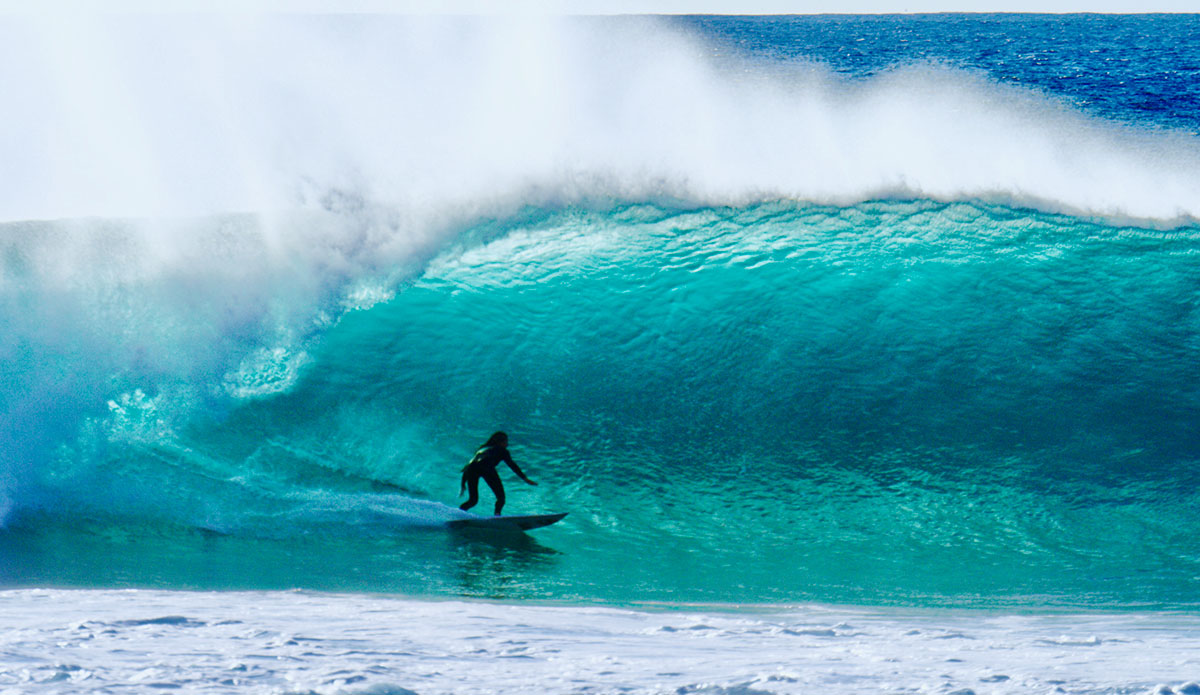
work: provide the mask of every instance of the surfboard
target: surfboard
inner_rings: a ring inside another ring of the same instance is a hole
[[[447,526],[453,529],[460,529],[471,528],[516,531],[525,531],[550,525],[563,519],[568,513],[560,513],[536,515],[515,515],[509,516],[477,517],[451,520],[447,522]]]

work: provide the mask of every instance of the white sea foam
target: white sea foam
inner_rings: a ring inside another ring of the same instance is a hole
[[[749,610],[686,608],[639,610],[578,606],[545,606],[300,593],[207,593],[97,590],[65,591],[36,589],[0,591],[0,693],[161,692],[164,688],[217,693],[470,693],[587,692],[764,694],[913,692],[918,693],[1194,693],[1200,673],[1200,639],[1194,615],[1158,613],[1017,614],[808,606]]]

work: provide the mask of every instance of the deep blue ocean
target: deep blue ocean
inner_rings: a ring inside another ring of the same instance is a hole
[[[0,27],[0,160],[0,586],[287,588],[578,602],[788,603],[1195,609],[1200,582],[1200,15],[973,15],[503,19],[317,16],[240,19],[123,16]],[[451,533],[441,526],[458,503],[460,469],[493,430],[508,431],[513,455],[537,488],[503,470],[510,514],[570,511],[563,523],[523,536]]]

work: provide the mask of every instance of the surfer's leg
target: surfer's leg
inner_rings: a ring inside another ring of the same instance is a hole
[[[460,505],[460,509],[465,511],[469,509],[479,502],[478,487],[479,475],[475,473],[470,473],[466,475],[466,483],[468,491],[468,500]]]
[[[492,470],[485,473],[482,476],[496,497],[496,501],[494,509],[494,515],[499,516],[505,503],[505,494],[501,479],[496,471]]]

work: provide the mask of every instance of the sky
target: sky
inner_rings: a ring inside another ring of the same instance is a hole
[[[332,12],[372,12],[414,14],[745,14],[900,13],[927,12],[1080,12],[1121,13],[1160,12],[1198,12],[1197,0],[51,0],[39,3],[26,0],[0,0],[0,14],[37,14],[45,12],[133,12],[210,11],[239,13],[260,11],[313,13]]]
[[[728,14],[896,13],[923,12],[1083,12],[1132,13],[1153,11],[1168,12],[1198,12],[1196,0],[641,0],[533,0],[522,4],[532,8],[543,7],[554,12],[589,14],[639,14],[643,13]],[[467,12],[485,12],[496,9],[497,3],[484,0],[457,0],[437,2],[421,0],[394,2],[379,0],[378,5],[404,5],[440,8],[457,5]],[[364,4],[373,0],[363,0]]]

